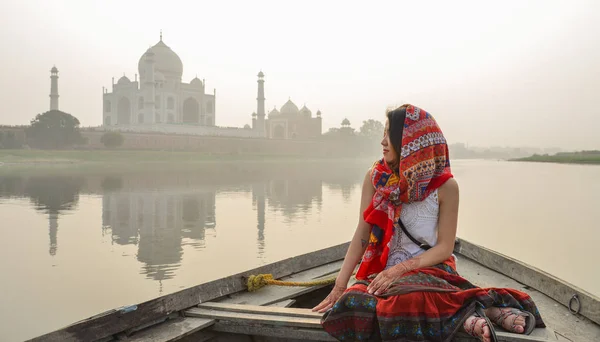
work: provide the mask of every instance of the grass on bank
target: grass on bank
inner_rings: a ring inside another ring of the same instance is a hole
[[[581,151],[579,152],[570,152],[560,153],[553,155],[534,155],[529,157],[514,159],[512,160],[516,161],[521,161],[538,162],[555,163],[578,164],[600,164],[600,151]]]
[[[288,156],[280,155],[236,154],[212,154],[194,151],[129,150],[0,150],[0,170],[33,169],[41,170],[50,168],[55,169],[108,169],[115,168],[121,170],[142,168],[150,166],[154,169],[187,169],[213,163],[236,163],[240,162],[249,163],[292,163],[331,162],[335,163],[344,162],[354,162],[371,163],[373,158],[343,158]]]

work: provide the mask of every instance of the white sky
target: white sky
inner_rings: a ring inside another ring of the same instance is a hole
[[[184,66],[183,81],[188,82],[195,76],[206,79],[208,93],[217,88],[217,126],[241,126],[251,121],[250,114],[256,110],[256,75],[261,68],[265,72],[267,108],[280,107],[290,97],[299,106],[305,103],[314,113],[319,108],[323,113],[324,130],[338,126],[346,116],[356,129],[367,118],[384,119],[384,110],[389,106],[410,102],[429,111],[436,117],[450,142],[464,142],[474,145],[557,147],[568,149],[600,149],[600,111],[596,103],[600,93],[600,1],[569,0],[465,1],[230,1],[2,0],[0,4],[1,39],[0,124],[27,124],[36,114],[49,110],[50,68],[55,64],[59,70],[60,109],[78,117],[84,126],[98,126],[102,120],[102,88],[124,74],[133,79],[139,58],[146,49],[157,42],[162,28],[165,42],[182,58]]]

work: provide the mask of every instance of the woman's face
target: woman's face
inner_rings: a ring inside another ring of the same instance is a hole
[[[384,130],[384,135],[381,144],[383,148],[383,156],[385,160],[389,165],[397,163],[396,162],[397,154],[392,144],[391,143],[389,136],[389,121],[387,118]]]

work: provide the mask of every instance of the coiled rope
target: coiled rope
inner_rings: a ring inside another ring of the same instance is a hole
[[[308,287],[312,286],[327,285],[334,284],[336,279],[337,275],[332,277],[327,278],[318,280],[303,282],[283,281],[274,279],[272,274],[259,274],[257,275],[250,275],[247,280],[247,288],[249,292],[255,291],[263,287],[268,285],[287,286],[304,286]]]

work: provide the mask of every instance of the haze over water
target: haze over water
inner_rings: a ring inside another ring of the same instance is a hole
[[[7,340],[20,340],[38,335],[112,308],[139,302],[274,261],[349,241],[355,229],[360,197],[360,183],[369,162],[350,163],[231,163],[178,171],[104,170],[11,173],[4,171],[0,176],[0,215],[5,223],[0,228],[5,243],[0,252],[0,266],[4,292],[11,295],[0,298],[0,331]],[[600,214],[595,208],[595,196],[600,190],[597,166],[586,166],[458,160],[453,163],[453,169],[461,188],[459,236],[530,264],[600,296],[599,276],[591,271],[600,255],[594,246],[599,237],[595,224],[600,220]]]

